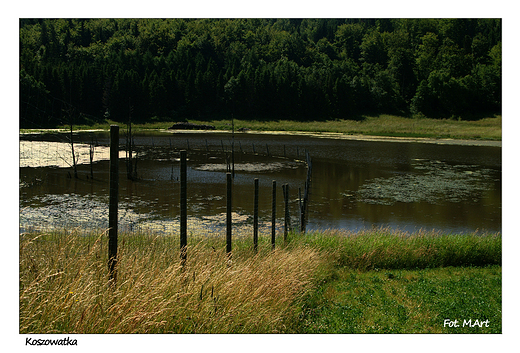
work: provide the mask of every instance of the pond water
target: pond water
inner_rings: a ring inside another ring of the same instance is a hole
[[[298,226],[298,188],[303,191],[307,172],[304,154],[309,153],[313,166],[307,229],[344,228],[354,230],[376,227],[387,227],[409,231],[434,229],[452,233],[483,231],[500,232],[502,209],[501,184],[501,147],[402,142],[370,141],[326,138],[314,136],[235,133],[234,138],[235,177],[233,183],[233,221],[236,226],[250,227],[253,221],[253,180],[258,177],[260,186],[259,209],[261,226],[265,230],[270,226],[272,187],[272,180],[277,181],[277,227],[283,227],[282,184],[288,183],[290,190],[290,210],[293,226]],[[221,231],[225,225],[227,160],[231,157],[232,133],[181,132],[141,133],[134,136],[134,157],[137,152],[137,181],[127,180],[124,148],[126,140],[121,128],[119,215],[121,229],[153,229],[158,232],[177,231],[179,221],[179,149],[188,149],[188,226]],[[57,227],[70,227],[102,229],[108,227],[108,132],[84,132],[74,135],[76,159],[78,163],[78,179],[73,178],[71,149],[65,134],[20,135],[20,232]],[[93,164],[89,152],[91,143],[95,143]]]

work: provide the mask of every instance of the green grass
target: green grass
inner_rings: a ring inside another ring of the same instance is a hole
[[[475,121],[464,121],[445,119],[410,118],[388,115],[380,115],[378,116],[366,116],[358,120],[301,121],[286,120],[270,121],[251,121],[235,120],[235,129],[246,128],[261,131],[297,131],[313,133],[323,132],[327,133],[358,134],[372,136],[408,137],[431,138],[481,139],[490,140],[501,140],[501,116],[490,117]],[[231,120],[220,120],[209,122],[218,128],[229,130],[231,126]]]
[[[501,298],[501,238],[498,234],[478,235],[474,234],[458,235],[445,235],[432,232],[410,234],[382,229],[356,233],[333,231],[302,237],[298,241],[325,250],[328,266],[320,272],[319,283],[315,290],[307,292],[295,330],[300,333],[502,333]],[[488,327],[463,327],[464,320],[481,321],[489,320]],[[444,326],[445,319],[458,320],[459,327]]]
[[[321,285],[318,290],[308,295],[301,311],[298,332],[305,333],[488,333],[502,333],[501,293],[501,267],[497,265],[483,267],[446,267],[421,270],[393,270],[363,271],[347,268],[337,269],[330,278]],[[464,321],[489,321],[481,327],[464,325]],[[450,327],[445,324],[445,320],[458,322],[459,327]]]
[[[501,333],[501,236],[497,234],[445,235],[433,232],[407,233],[382,228],[364,232],[328,231],[304,234],[290,234],[287,243],[278,237],[275,251],[271,251],[269,234],[261,234],[258,254],[253,252],[250,236],[235,234],[231,262],[225,254],[225,237],[218,234],[190,233],[187,265],[181,268],[179,257],[178,237],[149,234],[119,234],[119,267],[116,287],[107,280],[107,240],[104,234],[85,235],[67,232],[22,235],[20,239],[20,333],[341,333]],[[462,327],[463,320],[489,320],[489,327],[477,328]],[[444,319],[459,320],[460,328],[444,327]]]
[[[307,121],[289,120],[248,120],[234,119],[235,129],[246,128],[256,131],[277,131],[315,133],[334,133],[354,135],[425,138],[444,138],[482,140],[501,140],[502,132],[502,117],[497,115],[473,121],[465,121],[450,119],[410,118],[383,114],[376,116],[364,116],[357,120],[326,120]],[[133,124],[132,128],[134,132],[141,131],[162,130],[167,129],[174,123],[169,121],[158,121],[144,124]],[[231,119],[217,119],[201,121],[189,119],[190,122],[214,125],[217,130],[225,130],[229,131],[233,128]],[[73,129],[78,130],[96,129],[108,130],[113,121],[106,121],[90,125],[75,125]],[[63,130],[68,130],[69,126],[60,126]],[[37,130],[25,129],[21,132],[29,132]]]

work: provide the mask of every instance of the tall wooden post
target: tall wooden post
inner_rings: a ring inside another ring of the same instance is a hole
[[[119,169],[119,126],[113,124],[110,129],[110,156],[109,173],[110,177],[109,188],[109,233],[108,256],[108,266],[110,279],[116,282],[117,275],[116,272],[117,260],[118,226],[118,191]]]
[[[72,154],[73,166],[74,177],[77,179],[78,178],[77,167],[76,158],[74,150],[73,130],[73,126],[71,122],[70,129],[70,141]]]
[[[181,150],[180,153],[181,158],[180,173],[180,241],[181,261],[184,265],[187,257],[187,164],[186,162],[187,158],[187,154],[186,150]]]
[[[290,226],[289,203],[289,184],[284,184],[283,186],[284,208],[284,244],[287,240],[288,233]]]
[[[232,216],[231,212],[232,208],[232,177],[231,173],[226,173],[227,179],[227,208],[226,223],[227,227],[226,240],[226,251],[228,255],[228,257],[231,253],[232,247]]]
[[[254,206],[253,233],[253,237],[254,251],[256,252],[258,248],[258,207],[259,199],[259,182],[258,178],[254,178]]]
[[[276,229],[275,231],[276,221],[276,182],[274,179],[272,182],[272,224],[271,239],[272,249],[276,248],[275,247],[275,235]]]
[[[93,136],[91,139],[91,143],[89,147],[90,165],[90,178],[93,179],[94,179],[93,172],[93,161],[95,148]]]
[[[131,114],[129,114],[129,120],[127,126],[126,148],[127,150],[127,179],[132,180],[133,178],[132,171],[133,173],[132,158],[132,129],[131,118]]]

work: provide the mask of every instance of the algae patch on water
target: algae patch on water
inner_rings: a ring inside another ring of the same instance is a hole
[[[492,170],[473,165],[450,165],[444,162],[418,159],[412,161],[412,172],[400,174],[388,178],[380,177],[372,179],[360,187],[354,195],[357,201],[371,204],[392,205],[398,202],[407,203],[426,202],[432,204],[439,204],[445,202],[478,201],[484,192],[493,188],[494,179]],[[349,194],[342,194],[348,197]]]
[[[288,161],[283,162],[258,163],[235,163],[234,167],[235,171],[242,172],[247,172],[251,173],[260,172],[276,172],[280,171],[284,169],[296,169],[300,165],[296,162]],[[224,172],[228,170],[229,167],[228,164],[222,163],[208,163],[195,167],[194,169],[202,171]]]

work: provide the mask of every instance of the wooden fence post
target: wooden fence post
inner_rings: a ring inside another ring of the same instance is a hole
[[[93,179],[94,179],[93,172],[93,162],[94,154],[95,150],[94,139],[95,138],[91,137],[91,143],[89,147],[90,166],[90,178]]]
[[[303,228],[302,224],[303,220],[303,216],[302,197],[301,189],[299,186],[298,191],[298,196],[299,222],[299,229],[300,233],[303,232]]]
[[[226,251],[229,257],[231,255],[232,245],[232,216],[231,212],[232,208],[232,177],[231,173],[227,173],[227,208],[226,223],[227,227],[226,238]]]
[[[308,214],[307,216],[308,208],[309,196],[312,171],[312,161],[310,156],[308,152],[306,152],[307,170],[307,177],[306,179],[303,200],[301,206],[300,232],[305,233],[306,231],[306,226],[308,219]]]
[[[258,246],[258,212],[259,186],[259,179],[255,177],[254,182],[254,210],[253,229],[254,227],[253,237],[254,251],[257,252]]]
[[[180,255],[182,264],[184,265],[186,261],[187,257],[187,161],[187,154],[186,150],[181,150],[180,153],[181,158],[180,173],[180,249],[181,253]]]
[[[273,251],[275,247],[275,235],[276,229],[275,231],[276,221],[276,182],[274,179],[272,182],[272,222],[271,241]]]
[[[284,215],[284,244],[287,240],[287,237],[290,225],[289,212],[289,184],[284,184],[283,187],[284,204],[285,208]]]
[[[109,231],[108,254],[108,259],[109,277],[115,284],[117,277],[116,268],[117,264],[118,220],[118,192],[119,170],[119,126],[113,124],[110,128],[110,156],[109,173],[110,177],[109,188]]]

